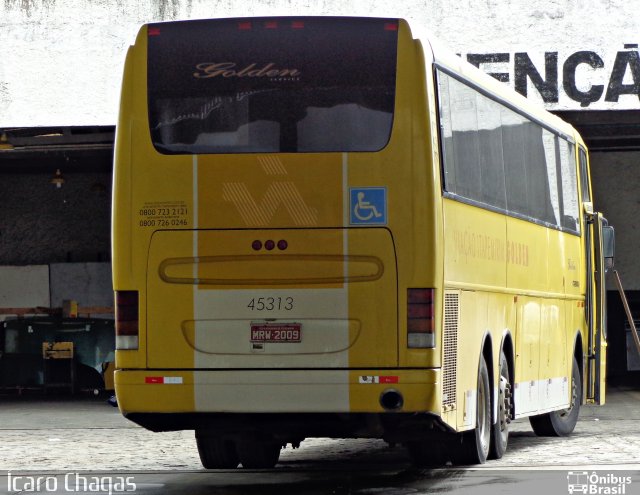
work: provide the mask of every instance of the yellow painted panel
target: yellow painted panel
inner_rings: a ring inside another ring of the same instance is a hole
[[[445,283],[479,284],[490,287],[505,287],[506,283],[505,261],[508,255],[506,243],[505,216],[457,201],[445,199],[443,203],[445,232],[444,247],[444,271]]]
[[[115,370],[114,381],[118,399],[118,406],[124,414],[131,412],[140,413],[170,413],[191,412],[195,410],[193,379],[193,372],[184,371],[176,372],[159,371],[155,370],[147,371],[131,371]],[[175,381],[179,379],[180,383],[167,384],[159,383],[146,383],[147,378],[156,380],[167,377]]]
[[[548,379],[567,375],[567,336],[568,332],[565,321],[565,302],[560,300],[548,299],[542,301],[541,308],[540,337],[540,354],[539,379]]]
[[[402,395],[403,405],[399,412],[430,412],[437,413],[439,409],[441,388],[439,387],[440,375],[439,370],[431,369],[424,370],[365,370],[353,371],[349,372],[350,394],[350,411],[355,412],[385,412],[384,408],[380,404],[380,398],[383,392],[389,390],[397,391]]]
[[[462,290],[460,294],[460,315],[459,322],[457,360],[458,364],[456,404],[457,408],[457,424],[460,428],[465,422],[465,405],[468,391],[475,391],[477,387],[477,381],[482,339],[488,328],[488,302],[491,295],[483,292],[468,291]]]
[[[194,285],[178,284],[167,284],[161,278],[159,268],[167,255],[193,252],[193,237],[191,233],[185,231],[181,236],[171,232],[156,232],[153,237],[149,251],[146,299],[148,366],[152,368],[178,368],[188,369],[194,367],[194,357],[193,350],[184,337],[182,329],[182,321],[194,319]]]
[[[337,227],[343,224],[343,183],[342,153],[315,154],[293,154],[204,155],[199,156],[197,165],[198,181],[198,227],[202,229],[223,228]],[[206,251],[208,246],[200,246]]]
[[[148,302],[151,333],[148,338],[150,366],[169,368],[192,367],[194,363],[193,352],[198,368],[293,368],[322,366],[339,368],[386,367],[397,366],[397,305],[394,296],[397,284],[394,247],[389,230],[382,228],[369,229],[302,229],[161,231],[154,234],[149,254]],[[302,340],[300,344],[269,344],[255,352],[250,344],[249,333],[252,322],[268,320],[302,324]],[[264,240],[286,241],[286,246],[268,251],[264,248]],[[197,234],[200,256],[191,255],[193,238]],[[216,337],[225,339],[214,352]],[[253,249],[256,238],[262,241],[262,248]],[[349,255],[341,255],[346,242]],[[340,340],[326,343],[332,337]],[[310,363],[309,354],[316,355]]]
[[[562,287],[551,287],[549,280],[549,266],[548,261],[549,257],[548,236],[549,232],[545,227],[515,218],[507,217],[506,221],[507,225],[506,259],[507,267],[507,283],[509,287],[525,291],[529,290],[563,292]]]
[[[395,267],[396,255],[391,234],[387,229],[349,229],[348,240],[348,249],[350,254],[375,254],[381,261],[384,268],[384,276],[377,280],[348,284],[349,316],[358,319],[361,323],[361,335],[356,345],[351,348],[349,354],[349,367],[356,368],[367,366],[398,366],[398,317],[396,292],[397,288],[397,279]]]
[[[555,230],[548,230],[548,263],[553,269],[549,271],[549,287],[551,292],[558,293],[564,293],[570,295],[577,296],[584,294],[585,286],[584,259],[584,249],[578,236]]]
[[[516,353],[516,382],[527,381],[537,381],[539,376],[540,342],[541,320],[541,305],[539,299],[522,296],[518,296],[517,303]]]

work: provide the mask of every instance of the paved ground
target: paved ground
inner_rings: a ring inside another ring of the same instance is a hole
[[[106,404],[105,399],[87,398],[80,399],[24,398],[0,396],[0,472],[103,471],[202,471],[192,432],[151,433],[125,420],[116,409]],[[514,422],[507,454],[503,459],[489,462],[481,469],[519,469],[535,467],[557,468],[566,467],[621,469],[640,472],[640,389],[618,388],[609,391],[607,405],[582,407],[580,420],[573,435],[565,438],[539,438],[532,433],[527,420]],[[402,447],[390,448],[382,441],[313,439],[304,441],[300,449],[283,451],[279,467],[292,468],[333,469],[346,463],[355,468],[360,465],[393,465],[400,468],[409,464]]]

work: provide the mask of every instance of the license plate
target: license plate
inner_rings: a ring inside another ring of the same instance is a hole
[[[301,323],[265,323],[255,324],[251,323],[251,331],[250,342],[255,343],[297,343],[301,342]]]

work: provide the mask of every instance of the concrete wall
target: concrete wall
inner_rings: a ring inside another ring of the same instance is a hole
[[[110,174],[65,174],[65,184],[58,189],[50,183],[51,175],[39,174],[3,174],[0,183],[0,196],[2,203],[0,210],[0,265],[48,264],[54,262],[89,262],[108,261],[110,257],[110,222],[111,178]]]
[[[62,307],[64,300],[76,300],[81,307],[113,307],[114,303],[113,297],[111,263],[56,263],[50,265],[50,283],[51,303],[52,307]]]
[[[640,313],[640,216],[640,153],[636,152],[591,153],[591,168],[594,203],[596,209],[604,212],[608,220],[616,229],[616,249],[615,268],[619,273],[633,314],[636,319]],[[635,362],[637,352],[633,343],[629,340],[630,334],[625,331],[627,323],[625,311],[613,280],[610,275],[607,279],[607,309],[608,343],[607,374],[609,383],[616,384],[637,385],[640,381],[640,371],[629,372],[635,367],[628,364]]]
[[[0,266],[0,307],[4,308],[23,307],[50,307],[49,276],[49,268],[45,265],[38,266],[24,266],[20,267],[10,266]],[[0,315],[0,319],[3,319],[4,315]]]
[[[523,53],[529,57],[542,78],[554,85],[552,76],[546,72],[545,59],[547,53],[556,55],[558,103],[548,102],[549,108],[583,108],[579,102],[568,97],[563,84],[567,60],[576,53],[591,52],[595,65],[583,63],[573,67],[577,91],[587,93],[595,87],[599,97],[588,108],[639,108],[640,60],[637,49],[640,14],[637,3],[626,0],[456,0],[349,0],[302,0],[152,0],[145,2],[130,0],[4,0],[0,6],[0,127],[56,125],[98,125],[115,123],[122,65],[127,47],[132,41],[140,24],[149,21],[254,15],[357,15],[403,17],[410,21],[416,35],[423,37],[429,30],[460,54],[506,54],[482,65],[485,71],[508,74],[513,85],[517,69],[516,53]],[[624,59],[617,65],[618,84],[630,85],[629,94],[623,95],[616,101],[606,101],[604,90],[612,79],[618,56],[621,51]],[[539,98],[528,81],[531,97]]]
[[[63,300],[76,300],[81,307],[114,307],[111,277],[111,263],[59,263],[48,265],[0,266],[0,308],[8,308],[63,307]],[[113,318],[113,314],[95,315],[92,316]],[[0,315],[0,321],[9,315]]]
[[[591,159],[592,185],[596,209],[604,212],[610,224],[616,227],[616,255],[615,264],[626,290],[640,290],[640,153],[634,152],[620,152],[616,153],[592,153]],[[609,283],[609,289],[615,290],[615,284]]]

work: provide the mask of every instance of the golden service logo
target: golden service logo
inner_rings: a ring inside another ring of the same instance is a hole
[[[233,62],[224,62],[218,63],[204,62],[196,65],[196,72],[192,73],[194,78],[203,79],[218,77],[227,78],[259,78],[278,79],[285,78],[289,80],[297,78],[301,75],[301,71],[297,69],[281,68],[276,67],[276,63],[269,63],[260,67],[257,63],[253,63],[240,69],[237,68],[237,64]]]

